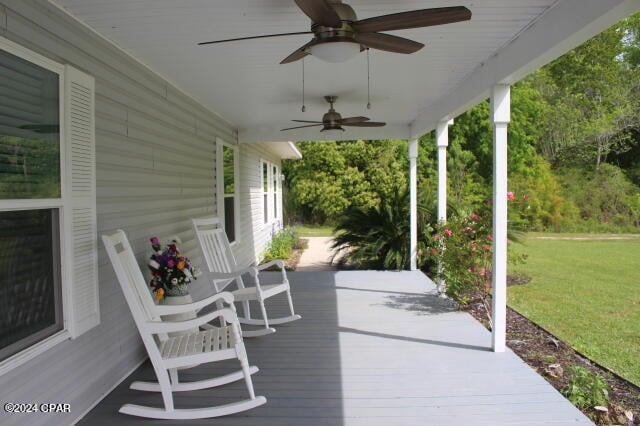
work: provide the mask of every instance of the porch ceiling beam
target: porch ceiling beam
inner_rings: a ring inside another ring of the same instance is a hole
[[[421,110],[411,125],[411,137],[419,137],[435,128],[440,120],[444,117],[454,118],[483,100],[489,97],[491,88],[496,84],[512,84],[629,15],[640,9],[640,0],[560,0],[541,17],[521,32],[518,36],[470,73],[462,83],[439,100]]]
[[[392,139],[409,139],[410,127],[408,124],[388,124],[384,127],[366,128],[346,127],[344,132],[340,132],[337,136],[318,131],[320,127],[298,129],[284,132],[280,131],[281,127],[259,127],[239,130],[238,135],[238,139],[240,143],[250,143],[273,142],[286,140],[293,141],[344,140],[356,140],[360,139],[367,140]]]

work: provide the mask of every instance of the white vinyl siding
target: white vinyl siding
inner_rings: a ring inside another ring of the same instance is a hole
[[[95,77],[95,156],[97,187],[97,235],[110,233],[117,229],[125,229],[141,265],[148,258],[150,248],[148,238],[154,235],[161,237],[177,235],[183,240],[183,249],[196,265],[202,264],[191,228],[190,218],[217,214],[215,189],[215,142],[217,137],[236,144],[236,132],[232,126],[135,60],[48,2],[38,2],[30,0],[0,4],[0,35],[58,63],[69,65]],[[103,246],[99,245],[93,252],[98,257],[100,324],[75,339],[66,338],[51,349],[0,376],[0,387],[4,401],[62,402],[71,404],[71,413],[0,416],[2,425],[70,425],[147,357]],[[205,293],[210,290],[204,280],[196,280],[193,291]],[[91,316],[92,308],[88,304],[89,310],[77,314]],[[70,269],[69,274],[82,275],[82,271]],[[92,296],[77,294],[77,298]]]

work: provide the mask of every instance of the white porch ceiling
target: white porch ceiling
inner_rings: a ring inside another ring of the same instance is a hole
[[[289,119],[319,120],[329,107],[321,97],[331,94],[340,96],[335,108],[344,116],[365,115],[376,121],[387,121],[387,127],[371,129],[348,128],[342,139],[408,138],[428,131],[440,120],[461,112],[486,96],[491,85],[500,82],[510,83],[583,41],[640,7],[640,0],[396,0],[349,0],[359,19],[415,9],[462,5],[473,11],[471,21],[420,29],[397,31],[389,33],[425,43],[427,47],[410,56],[371,50],[372,110],[366,110],[367,94],[366,56],[362,53],[343,64],[328,64],[310,56],[306,60],[306,113],[301,112],[301,61],[281,66],[279,61],[312,38],[305,35],[244,41],[208,46],[196,46],[197,42],[228,38],[285,32],[308,31],[310,21],[290,0],[55,0],[57,4],[218,114],[237,128],[242,142],[322,139],[322,134],[316,129],[284,132],[278,130],[295,124]]]

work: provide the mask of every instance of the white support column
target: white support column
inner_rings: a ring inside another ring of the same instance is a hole
[[[448,126],[453,125],[453,120],[443,120],[438,123],[436,130],[436,142],[438,153],[438,221],[447,221],[447,149],[449,140],[448,139]]]
[[[410,182],[409,180],[410,192],[410,270],[417,270],[417,167],[418,145],[418,139],[410,139],[409,144]]]
[[[510,118],[510,85],[497,85],[493,87],[491,99],[491,119],[494,125],[493,188],[493,249],[492,282],[493,310],[492,347],[494,352],[504,352],[506,343],[506,289],[507,267],[507,141],[507,129]]]

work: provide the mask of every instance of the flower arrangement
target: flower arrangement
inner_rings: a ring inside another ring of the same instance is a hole
[[[161,300],[166,296],[180,296],[188,294],[187,286],[193,279],[197,279],[198,272],[192,265],[188,258],[180,254],[178,247],[179,239],[175,238],[162,250],[160,242],[157,237],[152,237],[150,241],[153,249],[153,253],[148,263],[152,276],[149,284],[153,289],[156,300]]]

